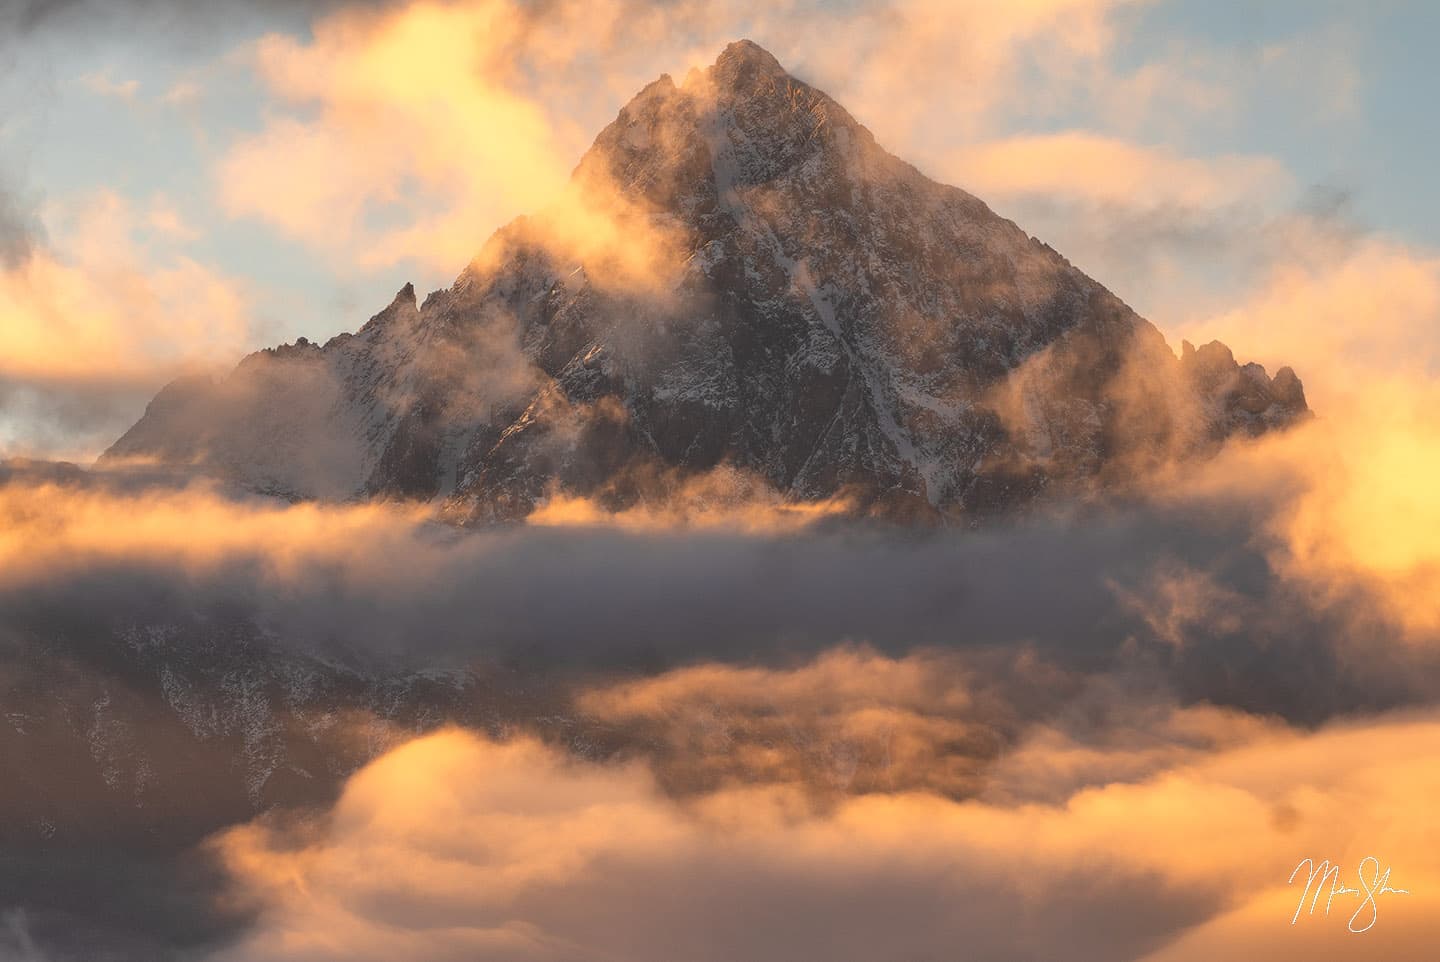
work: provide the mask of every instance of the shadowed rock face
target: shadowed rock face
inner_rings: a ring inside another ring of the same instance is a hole
[[[642,91],[599,136],[575,171],[570,191],[586,211],[602,210],[617,236],[599,249],[561,236],[564,210],[515,222],[498,232],[454,284],[418,304],[410,285],[356,334],[260,352],[219,383],[178,382],[162,391],[141,420],[106,454],[189,461],[256,489],[293,496],[443,499],[451,519],[472,522],[523,516],[554,490],[590,496],[618,505],[664,495],[677,481],[723,464],[753,474],[797,501],[848,494],[861,511],[898,519],[972,518],[1111,483],[1159,461],[1206,454],[1227,437],[1284,426],[1308,414],[1300,382],[1287,367],[1272,379],[1257,365],[1239,366],[1223,344],[1191,349],[1178,361],[1154,326],[1051,249],[962,190],[937,184],[885,151],[838,103],[790,75],[763,49],[742,40],[679,86],[665,76]],[[629,254],[646,253],[639,275]]]

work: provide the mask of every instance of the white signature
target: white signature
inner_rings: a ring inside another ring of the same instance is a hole
[[[1309,912],[1312,916],[1328,879],[1331,883],[1325,911],[1327,917],[1336,896],[1350,895],[1361,899],[1361,903],[1349,920],[1347,927],[1351,933],[1364,933],[1374,926],[1378,912],[1377,897],[1388,894],[1409,895],[1408,890],[1391,887],[1389,883],[1391,869],[1387,866],[1382,873],[1379,860],[1372,856],[1366,856],[1359,864],[1355,872],[1360,888],[1351,888],[1341,882],[1341,866],[1326,859],[1317,864],[1310,858],[1302,859],[1286,883],[1292,885],[1304,869],[1307,873],[1305,885],[1291,923],[1296,924],[1314,885]],[[1357,926],[1357,922],[1366,919],[1365,924]],[[1367,880],[1367,868],[1371,874]]]

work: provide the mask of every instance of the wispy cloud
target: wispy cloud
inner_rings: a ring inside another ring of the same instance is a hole
[[[180,245],[196,236],[165,197],[157,198],[148,211],[138,211],[120,195],[106,189],[49,206],[51,225],[45,245],[24,242],[24,252],[0,272],[0,314],[6,326],[6,350],[0,360],[0,446],[9,455],[94,450],[142,409],[143,398],[178,373],[198,365],[233,361],[250,343],[253,321],[246,284],[188,256]],[[110,410],[121,399],[127,399],[124,411]]]
[[[125,80],[115,80],[108,73],[99,72],[83,75],[78,81],[87,89],[102,97],[117,99],[128,102],[134,100],[139,89],[139,82],[133,79]]]

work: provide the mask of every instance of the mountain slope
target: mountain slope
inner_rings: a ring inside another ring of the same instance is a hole
[[[251,487],[293,497],[443,498],[451,518],[470,522],[523,516],[557,490],[617,505],[668,496],[688,479],[723,466],[800,501],[846,495],[858,509],[897,518],[969,517],[1018,507],[1042,495],[1109,483],[1163,459],[1203,454],[1230,435],[1282,426],[1308,414],[1300,382],[1287,367],[1271,379],[1256,365],[1239,366],[1218,343],[1176,358],[1154,327],[1051,249],[961,190],[936,183],[885,151],[837,102],[791,76],[763,49],[742,40],[679,86],[665,76],[642,91],[596,139],[555,209],[502,228],[450,288],[418,302],[410,285],[354,335],[259,352],[219,382],[189,380],[169,385],[106,455],[192,462]]]

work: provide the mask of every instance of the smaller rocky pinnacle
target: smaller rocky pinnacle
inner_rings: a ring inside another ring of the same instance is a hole
[[[1276,398],[1285,404],[1303,411],[1308,409],[1302,383],[1291,367],[1285,366],[1278,370],[1271,384],[1271,389]]]
[[[365,331],[375,325],[383,325],[389,323],[394,318],[411,314],[418,311],[416,292],[412,283],[407,282],[398,292],[386,308],[374,316],[362,327],[360,331]]]

